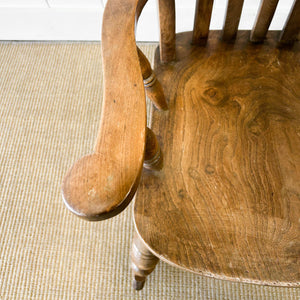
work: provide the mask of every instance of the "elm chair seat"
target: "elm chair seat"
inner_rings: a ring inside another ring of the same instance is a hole
[[[68,208],[78,216],[93,221],[107,219],[121,212],[135,196],[134,213],[135,234],[131,256],[135,288],[140,290],[160,259],[173,265],[198,274],[221,279],[267,285],[286,286],[300,286],[299,264],[300,250],[299,230],[300,206],[300,44],[298,39],[300,24],[300,0],[295,1],[282,31],[268,31],[278,1],[262,0],[253,31],[237,31],[243,4],[241,0],[229,0],[223,31],[209,31],[213,0],[197,1],[193,32],[175,34],[175,3],[170,0],[159,0],[160,32],[160,44],[156,51],[154,71],[142,52],[136,47],[134,33],[136,23],[147,0],[108,0],[103,20],[102,43],[105,82],[102,120],[94,153],[83,158],[70,169],[63,182],[63,198]],[[146,117],[145,93],[153,103],[152,112]],[[146,126],[146,118],[151,126]]]

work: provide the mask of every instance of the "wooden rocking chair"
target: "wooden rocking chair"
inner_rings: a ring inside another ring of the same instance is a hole
[[[300,25],[300,0],[295,0],[282,31],[267,32],[279,0],[263,0],[252,32],[237,30],[244,0],[229,0],[223,31],[209,31],[213,0],[197,0],[193,32],[175,34],[175,0],[159,0],[160,44],[156,52],[154,72],[146,58],[135,44],[135,25],[147,0],[108,0],[104,14],[102,36],[102,47],[104,71],[104,97],[101,124],[94,152],[78,161],[67,173],[62,188],[64,201],[68,208],[78,216],[93,221],[103,220],[114,216],[126,208],[135,195],[134,220],[136,230],[132,252],[132,265],[135,289],[142,289],[147,275],[151,273],[159,259],[201,275],[242,282],[282,286],[299,286],[300,279],[299,270],[300,247],[299,232],[300,186],[300,45],[297,41]],[[145,91],[156,107],[152,111],[151,130],[146,125],[146,110]]]

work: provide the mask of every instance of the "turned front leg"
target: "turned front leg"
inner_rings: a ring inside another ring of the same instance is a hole
[[[161,110],[167,110],[168,108],[167,102],[166,102],[164,94],[162,87],[160,83],[157,79],[155,74],[151,67],[151,66],[148,60],[141,50],[137,47],[140,64],[144,83],[144,87],[147,95],[149,99],[153,102],[156,107]]]
[[[146,146],[145,150],[144,165],[143,163],[144,168],[152,170],[158,170],[162,169],[163,165],[163,155],[160,146],[154,133],[151,129],[147,127],[146,130]]]
[[[158,263],[159,259],[151,253],[144,243],[140,238],[136,232],[135,232],[133,240],[131,255],[131,266],[133,274],[133,288],[136,290],[141,290],[143,287],[147,276],[154,270],[157,263]]]

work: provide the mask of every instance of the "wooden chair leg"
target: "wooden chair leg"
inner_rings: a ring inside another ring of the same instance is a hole
[[[133,273],[133,288],[136,290],[140,290],[143,288],[146,278],[154,269],[159,260],[156,256],[153,255],[145,245],[136,232],[135,232],[133,240],[131,255],[131,266]]]
[[[146,93],[148,97],[154,104],[159,110],[167,110],[168,108],[167,102],[166,102],[164,94],[162,87],[160,83],[157,79],[155,74],[152,69],[150,63],[146,57],[141,50],[137,47],[140,62],[141,70],[144,82],[144,86]]]
[[[154,133],[151,129],[147,127],[146,130],[146,147],[145,152],[144,165],[143,163],[144,168],[152,170],[161,170],[163,166],[163,154],[161,150],[160,146]]]

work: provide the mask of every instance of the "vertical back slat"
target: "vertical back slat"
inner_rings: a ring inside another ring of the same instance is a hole
[[[238,28],[239,23],[243,5],[244,0],[228,0],[225,22],[223,28],[223,38],[224,40],[228,40],[233,39],[236,35]]]
[[[279,0],[262,0],[261,3],[260,7],[259,12],[256,19],[255,24],[251,32],[250,40],[253,42],[259,42],[263,41],[265,37],[273,17]]]
[[[196,5],[194,22],[193,35],[193,43],[196,44],[200,42],[202,40],[207,38],[208,36],[212,10],[213,4],[213,0],[197,0]]]
[[[171,61],[175,59],[175,0],[158,0],[159,9],[160,31],[160,58],[162,62],[166,63]]]
[[[300,28],[300,0],[295,0],[292,7],[289,15],[282,31],[280,38],[280,42],[286,43],[291,42],[297,39],[299,34]]]
[[[139,0],[138,5],[137,3],[136,16],[136,20],[137,22],[141,14],[144,7],[148,1],[149,0]]]

